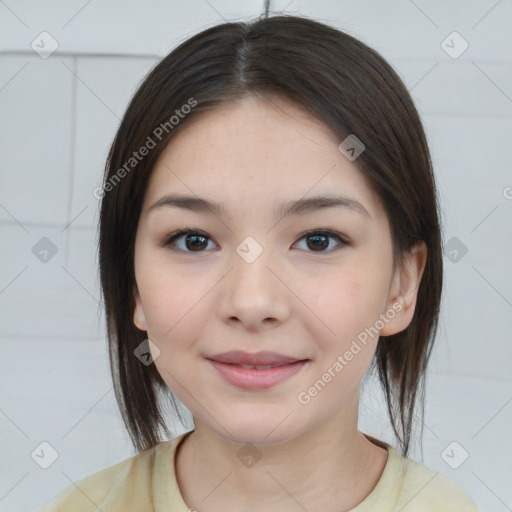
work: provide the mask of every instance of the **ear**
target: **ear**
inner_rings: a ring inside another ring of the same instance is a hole
[[[420,241],[408,252],[404,256],[404,260],[401,268],[397,268],[392,280],[389,295],[389,301],[386,310],[388,312],[393,311],[397,313],[393,317],[388,313],[389,320],[380,331],[380,336],[387,336],[395,334],[406,329],[412,320],[415,309],[418,291],[423,273],[425,268],[427,255],[427,247],[424,241]]]
[[[135,307],[134,308],[134,318],[133,320],[135,325],[139,330],[143,331],[147,331],[146,319],[141,300],[140,295],[136,286],[135,285],[133,294],[134,294]]]

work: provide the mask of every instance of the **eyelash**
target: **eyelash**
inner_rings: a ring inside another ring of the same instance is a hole
[[[310,230],[302,234],[298,240],[299,241],[309,236],[317,234],[325,235],[334,239],[340,244],[333,249],[323,251],[306,251],[313,253],[328,253],[341,247],[352,245],[349,241],[338,232],[326,229],[316,229],[314,230]],[[163,247],[169,247],[177,240],[187,234],[195,234],[211,240],[211,238],[205,233],[201,231],[193,229],[182,229],[167,236],[159,243]],[[206,252],[204,251],[186,251],[172,247],[171,248],[172,251],[190,254],[197,252]]]

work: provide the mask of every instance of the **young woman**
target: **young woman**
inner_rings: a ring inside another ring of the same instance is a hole
[[[450,479],[408,458],[415,410],[422,414],[424,375],[436,332],[442,286],[442,246],[435,181],[422,123],[403,82],[379,54],[351,36],[314,20],[295,16],[273,16],[246,23],[227,23],[205,30],[178,46],[154,68],[138,89],[125,114],[109,153],[102,193],[99,248],[101,281],[106,309],[112,372],[119,406],[137,454],[66,489],[41,511],[58,511],[289,512],[293,511],[360,512],[477,511],[469,496]],[[375,369],[381,381],[398,444],[397,449],[358,430],[359,388],[364,375]],[[163,404],[166,397],[179,399],[193,415],[194,429],[169,440]]]

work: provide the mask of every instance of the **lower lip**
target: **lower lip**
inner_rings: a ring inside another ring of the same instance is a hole
[[[212,360],[208,360],[227,382],[235,386],[248,390],[257,390],[269,388],[291,377],[296,374],[305,366],[308,361],[300,361],[288,365],[262,370],[248,368],[244,368],[227,364]]]

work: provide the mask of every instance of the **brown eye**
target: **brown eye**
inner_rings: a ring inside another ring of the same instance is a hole
[[[329,245],[329,237],[323,234],[318,235],[318,234],[314,235],[310,235],[305,239],[312,243],[311,244],[310,246],[308,243],[308,247],[312,248],[316,251],[318,249],[324,249],[328,247]]]
[[[170,235],[160,244],[165,247],[169,246],[173,246],[172,249],[181,252],[202,252],[206,248],[209,237],[200,231],[188,229],[179,231]],[[173,247],[182,239],[185,241],[177,248]]]
[[[325,251],[325,249],[329,247],[330,243],[330,239],[334,239],[338,243],[337,247],[345,245],[350,245],[346,239],[342,237],[340,233],[329,230],[318,230],[314,231],[309,231],[303,235],[300,240],[305,239],[307,240],[306,245],[310,252],[332,252],[330,251]]]
[[[168,236],[159,244],[163,247],[170,247],[173,251],[186,253],[199,252],[204,252],[208,245],[208,241],[211,241],[210,237],[201,231],[189,229],[183,229]],[[316,253],[330,252],[339,246],[350,245],[350,242],[337,232],[329,230],[314,230],[304,233],[299,240],[306,239],[306,248],[308,252],[318,252]],[[337,245],[332,247],[331,240],[335,240]],[[216,247],[212,240],[214,248]]]

